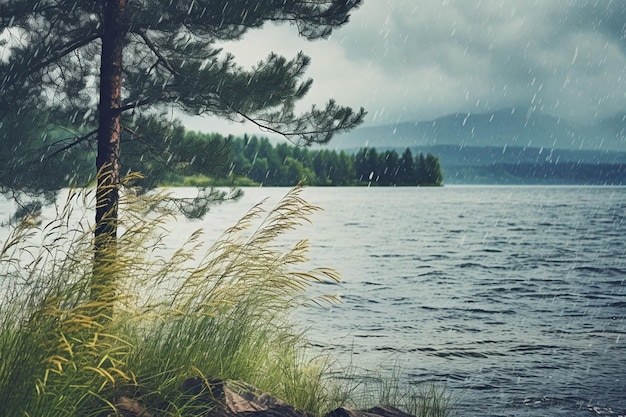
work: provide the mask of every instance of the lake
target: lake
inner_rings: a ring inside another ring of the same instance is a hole
[[[447,387],[457,400],[458,415],[487,416],[626,415],[626,187],[523,187],[449,186],[441,188],[305,188],[303,197],[325,209],[297,233],[310,239],[312,264],[335,267],[343,276],[343,284],[323,291],[342,295],[343,304],[304,310],[299,319],[309,328],[312,343],[339,356],[343,361],[368,370],[400,368],[404,383],[435,382]],[[246,189],[246,197],[235,206],[246,207],[266,196],[283,196],[285,189]],[[234,205],[218,207],[205,221],[224,222]]]
[[[342,304],[305,308],[294,319],[307,328],[314,347],[337,356],[342,363],[355,365],[358,374],[370,371],[400,372],[403,383],[435,382],[447,388],[456,400],[456,416],[562,416],[626,415],[626,187],[448,186],[441,188],[305,188],[303,198],[325,209],[312,217],[312,223],[297,230],[294,235],[311,239],[311,266],[330,266],[341,272],[344,282],[312,289],[342,296]],[[270,206],[288,191],[283,188],[245,188],[245,196],[238,202],[215,207],[203,221],[177,220],[170,241],[175,246],[196,228],[205,227],[208,236],[215,236],[263,198],[270,197]]]

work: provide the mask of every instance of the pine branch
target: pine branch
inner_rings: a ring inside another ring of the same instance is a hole
[[[65,48],[49,56],[49,58],[42,61],[37,64],[30,64],[24,73],[17,73],[13,80],[9,76],[5,80],[5,84],[1,87],[6,88],[16,83],[24,81],[27,77],[48,66],[56,62],[62,58],[82,47],[87,45],[100,37],[100,33],[95,33],[90,36],[80,39],[74,42],[63,45]]]
[[[305,141],[307,145],[313,142],[325,143],[329,140],[331,135],[335,133],[353,128],[361,124],[366,113],[362,107],[360,111],[351,118],[349,117],[352,110],[346,109],[350,112],[341,119],[338,124],[323,128],[306,130],[300,131],[296,130],[289,132],[271,126],[271,121],[264,121],[261,119],[256,119],[238,110],[232,110],[244,119],[252,123],[264,131],[278,134],[284,137],[292,143],[299,145],[292,138],[299,137]],[[315,116],[311,113],[307,118],[311,125],[315,125]],[[311,136],[318,136],[325,135],[325,139],[319,140],[312,139]],[[298,120],[293,121],[298,123]]]
[[[58,149],[48,156],[49,159],[63,152],[68,150],[77,145],[89,139],[93,135],[99,131],[96,129],[82,136],[77,138],[73,142],[62,147]],[[68,139],[62,139],[52,144],[52,146],[66,141]]]
[[[180,76],[179,72],[175,69],[173,67],[167,58],[158,50],[158,46],[150,39],[144,29],[140,29],[136,31],[136,32],[142,39],[152,52],[156,55],[159,60],[163,65],[172,75],[176,76]]]
[[[116,111],[117,113],[121,113],[128,110],[135,109],[150,103],[153,100],[147,99],[142,99],[144,100],[140,100],[133,102],[131,102],[119,107]]]

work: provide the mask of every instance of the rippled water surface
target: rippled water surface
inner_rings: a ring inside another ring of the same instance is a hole
[[[310,331],[311,342],[362,369],[389,369],[400,366],[404,383],[437,381],[456,397],[456,416],[562,416],[626,415],[626,188],[596,187],[486,187],[448,186],[441,188],[306,188],[303,197],[325,209],[296,233],[310,239],[312,266],[332,266],[343,275],[343,283],[316,289],[342,296],[343,304],[308,308],[297,317]],[[249,188],[241,201],[215,208],[203,222],[177,221],[172,245],[199,227],[207,227],[209,235],[220,232],[264,196],[275,201],[286,193],[287,189]]]
[[[309,189],[304,195],[327,210],[316,217],[310,233],[316,246],[312,256],[338,268],[344,276],[342,305],[307,313],[313,336],[320,344],[348,352],[355,363],[366,368],[380,362],[401,364],[410,382],[429,380],[443,381],[458,398],[459,415],[563,415],[626,414],[626,188],[446,187],[434,188]]]
[[[301,315],[314,343],[365,369],[401,367],[405,382],[440,381],[457,399],[457,415],[487,416],[626,415],[626,188],[530,187],[449,187],[437,188],[306,188],[304,198],[326,209],[313,217],[313,224],[298,232],[311,239],[313,263],[337,268],[343,275],[343,284],[323,290],[341,294],[343,303],[332,307],[309,309]],[[249,190],[245,200],[256,201],[263,195],[284,195],[284,190],[258,189]]]

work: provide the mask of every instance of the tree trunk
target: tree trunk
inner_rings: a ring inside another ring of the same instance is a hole
[[[121,117],[120,112],[122,81],[122,57],[126,33],[125,10],[126,0],[102,0],[103,28],[101,39],[102,44],[100,77],[99,120],[97,143],[98,152],[96,160],[97,180],[96,203],[96,220],[94,247],[95,251],[94,270],[91,292],[91,301],[108,304],[115,295],[115,271],[113,267],[116,256],[117,231],[120,176],[119,154],[121,131]]]

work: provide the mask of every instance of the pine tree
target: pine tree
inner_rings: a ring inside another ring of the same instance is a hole
[[[427,185],[441,185],[443,177],[439,161],[439,158],[429,153],[427,155],[425,160],[426,182]]]
[[[151,136],[156,129],[147,129],[143,123],[155,112],[174,109],[192,115],[210,114],[233,120],[246,120],[298,143],[327,142],[337,132],[355,127],[363,120],[364,112],[340,106],[331,100],[323,108],[313,107],[305,114],[295,115],[294,106],[309,90],[312,81],[303,77],[311,59],[301,53],[290,60],[274,54],[247,70],[237,65],[232,55],[222,52],[216,42],[236,40],[249,30],[262,27],[267,22],[293,24],[301,36],[311,39],[326,38],[334,28],[344,25],[361,0],[313,0],[305,2],[294,0],[103,0],[97,1],[61,0],[5,0],[0,5],[0,30],[6,39],[4,60],[0,61],[0,109],[0,122],[19,120],[26,124],[30,113],[46,114],[42,124],[55,124],[72,131],[72,135],[55,143],[29,150],[28,161],[57,157],[60,161],[72,148],[87,144],[96,150],[96,258],[101,249],[113,247],[116,241],[119,191],[122,182],[120,160],[122,135],[151,147],[164,142]],[[14,156],[7,171],[22,169],[23,158]],[[33,190],[41,190],[42,184],[30,184]]]
[[[398,185],[416,185],[416,175],[415,162],[411,150],[407,147],[401,156],[399,162],[399,167],[397,181]]]

